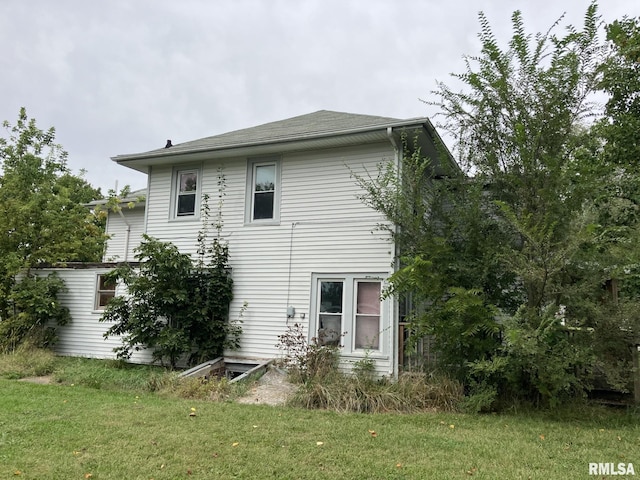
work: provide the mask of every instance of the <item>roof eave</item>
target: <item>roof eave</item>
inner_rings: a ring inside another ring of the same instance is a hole
[[[433,129],[428,118],[424,117],[383,124],[335,131],[314,133],[286,138],[279,138],[234,144],[229,144],[218,146],[210,146],[188,150],[179,150],[163,149],[137,154],[129,154],[112,157],[112,161],[146,173],[146,167],[150,164],[149,160],[160,159],[178,158],[194,160],[200,157],[208,156],[213,153],[236,156],[240,150],[257,151],[262,147],[269,147],[277,145],[283,145],[302,144],[312,140],[318,140],[336,137],[346,137],[363,133],[380,131],[386,135],[386,129],[390,127],[394,129],[411,127],[418,128],[427,124]]]

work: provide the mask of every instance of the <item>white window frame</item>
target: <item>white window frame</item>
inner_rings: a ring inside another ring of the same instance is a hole
[[[354,335],[353,336],[353,349],[358,350],[381,351],[382,346],[381,341],[383,302],[381,298],[383,285],[381,280],[375,279],[364,279],[358,278],[353,280],[353,306],[352,317]],[[365,312],[361,311],[361,307],[358,303],[358,295],[360,291],[360,286],[369,283],[375,283],[379,285],[379,290],[377,302],[377,312]],[[358,338],[356,334],[359,319],[372,318],[378,317],[378,331],[369,336],[368,334],[365,339],[369,340],[370,344],[357,345]]]
[[[198,166],[187,166],[179,168],[174,168],[172,176],[170,215],[170,219],[181,221],[199,219],[200,215],[200,207],[202,184],[202,169]],[[179,196],[182,195],[180,191],[180,185],[181,175],[185,174],[196,174],[196,189],[194,194],[194,212],[186,214],[178,214]]]
[[[103,305],[100,304],[101,294],[113,292],[113,296],[110,298],[114,298],[116,295],[116,286],[114,283],[113,288],[101,288],[100,289],[103,277],[106,277],[106,274],[97,274],[96,277],[95,295],[94,304],[94,310],[99,311],[104,310],[110,299]]]
[[[280,203],[281,181],[281,161],[279,157],[263,157],[257,158],[249,159],[247,163],[247,176],[245,206],[245,224],[279,225],[280,221]],[[273,214],[272,218],[254,219],[255,196],[256,194],[255,185],[256,169],[263,166],[275,166],[275,177],[273,197]]]
[[[311,297],[309,333],[310,338],[319,338],[321,307],[320,288],[321,282],[343,282],[341,338],[339,343],[341,355],[361,357],[368,353],[372,358],[381,357],[386,357],[390,355],[388,338],[390,327],[391,314],[388,299],[380,299],[379,314],[379,329],[377,338],[378,348],[356,348],[356,337],[355,333],[356,317],[358,309],[356,296],[358,284],[368,282],[375,282],[380,283],[381,293],[384,288],[385,274],[369,274],[363,273],[333,274],[313,273],[312,278],[312,286]]]

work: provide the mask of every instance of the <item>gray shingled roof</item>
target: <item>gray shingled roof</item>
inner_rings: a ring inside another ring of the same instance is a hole
[[[147,189],[145,188],[129,192],[129,194],[125,197],[120,199],[120,204],[126,204],[132,202],[140,204],[145,202],[145,197],[147,193]],[[87,206],[105,205],[108,201],[107,197],[101,199],[95,200],[86,204]]]
[[[313,113],[298,116],[257,126],[234,131],[181,144],[187,146],[230,145],[279,140],[290,140],[311,135],[335,133],[371,126],[382,126],[392,123],[396,123],[400,120],[393,118],[364,115],[321,110]]]
[[[428,122],[427,118],[417,118],[405,120],[387,117],[365,115],[323,110],[316,112],[239,130],[174,145],[168,149],[162,148],[143,153],[135,154],[119,155],[113,159],[117,161],[162,155],[171,155],[190,152],[225,149],[226,148],[284,142],[337,135],[397,126],[412,125]]]

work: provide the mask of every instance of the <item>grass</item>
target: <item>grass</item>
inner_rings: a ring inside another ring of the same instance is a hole
[[[59,357],[49,350],[29,348],[19,348],[14,353],[0,355],[0,377],[10,379],[17,379],[36,376],[50,376],[54,383],[62,383],[86,386],[97,389],[143,390],[148,389],[150,379],[156,376],[161,376],[165,373],[165,369],[159,367],[142,365],[136,365],[116,360],[104,360],[70,357]]]
[[[334,412],[169,398],[150,393],[125,392],[66,385],[36,385],[2,379],[0,385],[0,478],[51,479],[128,479],[259,478],[263,479],[442,478],[517,479],[588,478],[588,462],[631,462],[640,470],[640,429],[638,414],[594,408],[554,414],[485,415],[443,414],[339,414]]]
[[[98,389],[125,390],[139,391],[148,390],[150,379],[164,375],[165,369],[155,366],[137,365],[115,360],[102,360],[68,357],[59,357],[52,373],[53,381],[57,383],[71,384]]]
[[[56,357],[50,350],[26,349],[17,350],[10,354],[0,355],[0,378],[15,379],[38,376],[49,376],[52,383],[74,386],[82,386],[94,389],[134,392],[155,392],[161,395],[192,399],[215,400],[231,399],[243,395],[249,388],[251,381],[231,384],[225,379],[204,382],[197,378],[182,379],[178,377],[178,372],[155,366],[130,364],[119,360],[105,360],[71,357]]]
[[[200,478],[347,479],[358,478],[391,479],[436,478],[521,479],[588,478],[589,462],[632,463],[640,475],[640,414],[638,410],[613,410],[585,406],[553,412],[525,412],[497,415],[469,415],[453,413],[389,414],[342,413],[286,407],[243,405],[227,401],[212,402],[201,398],[229,399],[227,385],[219,384],[211,389],[199,382],[176,383],[175,375],[150,367],[132,366],[117,362],[55,357],[36,352],[32,358],[25,354],[0,356],[0,478],[49,479],[189,479]],[[51,385],[39,385],[9,380],[36,371],[48,373],[57,381]]]

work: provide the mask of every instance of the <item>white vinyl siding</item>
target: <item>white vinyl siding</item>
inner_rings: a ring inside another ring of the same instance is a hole
[[[125,206],[120,213],[109,211],[108,213],[106,231],[109,236],[104,256],[104,261],[108,262],[115,261],[134,261],[134,248],[140,244],[144,230],[144,218],[145,212],[144,207],[140,206],[130,209]]]
[[[53,271],[64,281],[68,291],[58,294],[61,304],[70,309],[71,321],[63,326],[55,326],[58,339],[53,348],[58,355],[94,358],[112,359],[116,358],[113,349],[121,345],[120,337],[110,337],[106,339],[102,336],[112,324],[98,321],[104,311],[95,309],[96,285],[97,276],[105,274],[111,270],[107,268],[70,269],[36,269],[31,272],[41,276],[46,276]],[[134,353],[130,361],[136,363],[151,363],[151,352],[142,350]],[[117,290],[118,294],[124,293],[118,285]]]
[[[260,224],[246,223],[248,159],[244,157],[202,162],[201,193],[209,195],[211,212],[215,216],[218,196],[218,169],[222,166],[226,185],[223,208],[223,237],[229,242],[230,262],[233,271],[234,297],[231,307],[231,318],[237,318],[245,301],[249,305],[243,315],[241,350],[232,354],[256,358],[275,358],[281,353],[276,347],[278,336],[286,330],[288,324],[301,323],[307,328],[311,314],[312,274],[376,272],[386,277],[393,272],[394,247],[387,234],[376,227],[385,220],[356,197],[360,192],[351,172],[364,175],[368,172],[375,174],[378,164],[394,158],[394,152],[388,143],[374,145],[285,154],[279,157],[280,197],[279,224]],[[170,166],[154,166],[151,172],[147,205],[147,235],[175,243],[181,251],[194,254],[197,248],[196,241],[201,222],[173,222],[167,220],[174,168]],[[380,374],[393,374],[391,332],[385,338],[375,365]],[[287,306],[295,306],[296,314],[293,319],[287,319]],[[359,353],[355,352],[352,359],[357,360]],[[391,318],[390,311],[383,313]]]

